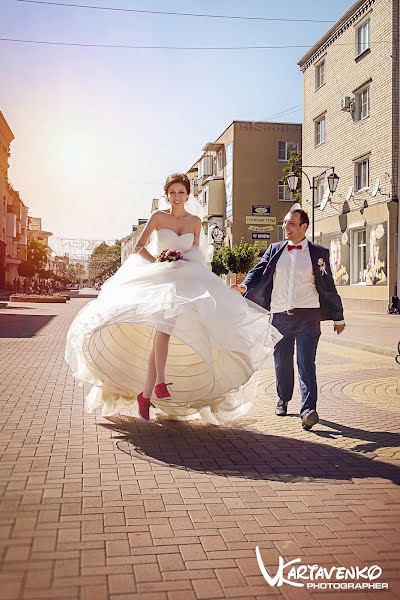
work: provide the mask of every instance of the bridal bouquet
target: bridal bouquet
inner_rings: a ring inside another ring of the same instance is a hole
[[[180,260],[185,260],[183,257],[182,253],[174,249],[166,249],[168,250],[163,250],[160,255],[156,257],[156,262],[174,262]]]

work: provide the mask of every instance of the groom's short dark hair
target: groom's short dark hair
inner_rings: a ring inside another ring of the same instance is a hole
[[[297,209],[293,211],[292,214],[298,213],[300,216],[300,225],[304,224],[308,224],[306,225],[309,226],[309,219],[308,215],[306,211],[302,209]]]

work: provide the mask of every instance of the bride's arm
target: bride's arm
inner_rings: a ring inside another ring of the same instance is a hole
[[[194,230],[194,240],[193,245],[199,247],[200,243],[200,238],[201,228],[202,226],[200,218],[196,217],[195,225]]]
[[[134,247],[134,252],[138,254],[145,259],[152,263],[156,262],[156,258],[146,249],[146,245],[147,245],[153,232],[157,228],[159,219],[157,213],[153,213],[139,237]]]

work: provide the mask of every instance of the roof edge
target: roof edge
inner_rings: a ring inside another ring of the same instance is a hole
[[[371,5],[375,3],[375,0],[356,0],[349,8],[329,30],[315,43],[297,63],[301,70],[305,70],[313,57],[318,51],[324,49],[338,37],[349,23],[351,19],[354,19],[356,13],[361,12],[365,12]]]

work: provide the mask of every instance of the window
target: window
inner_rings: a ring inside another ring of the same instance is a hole
[[[369,188],[369,159],[367,158],[356,162],[355,165],[355,191],[360,191]]]
[[[315,88],[316,90],[320,88],[325,82],[325,60],[323,60],[315,66]]]
[[[287,161],[289,158],[292,151],[298,152],[297,151],[297,143],[288,141],[280,141],[279,144],[279,148],[278,159],[281,161]]]
[[[281,201],[292,201],[293,197],[292,193],[288,188],[283,181],[279,181],[278,188],[278,199]]]
[[[225,154],[224,150],[220,150],[218,153],[218,170],[221,171],[225,166]]]
[[[370,87],[368,86],[356,94],[355,97],[356,111],[355,115],[356,121],[362,120],[369,116],[370,112]]]
[[[366,282],[367,265],[366,229],[364,228],[352,232],[352,257],[351,280],[352,284],[365,284]]]
[[[325,116],[318,118],[315,122],[315,146],[319,146],[325,142]]]
[[[285,240],[285,237],[283,227],[283,222],[278,222],[278,240],[276,241],[281,241]]]
[[[362,23],[356,30],[356,57],[360,56],[363,53],[370,48],[370,21],[369,19]]]

